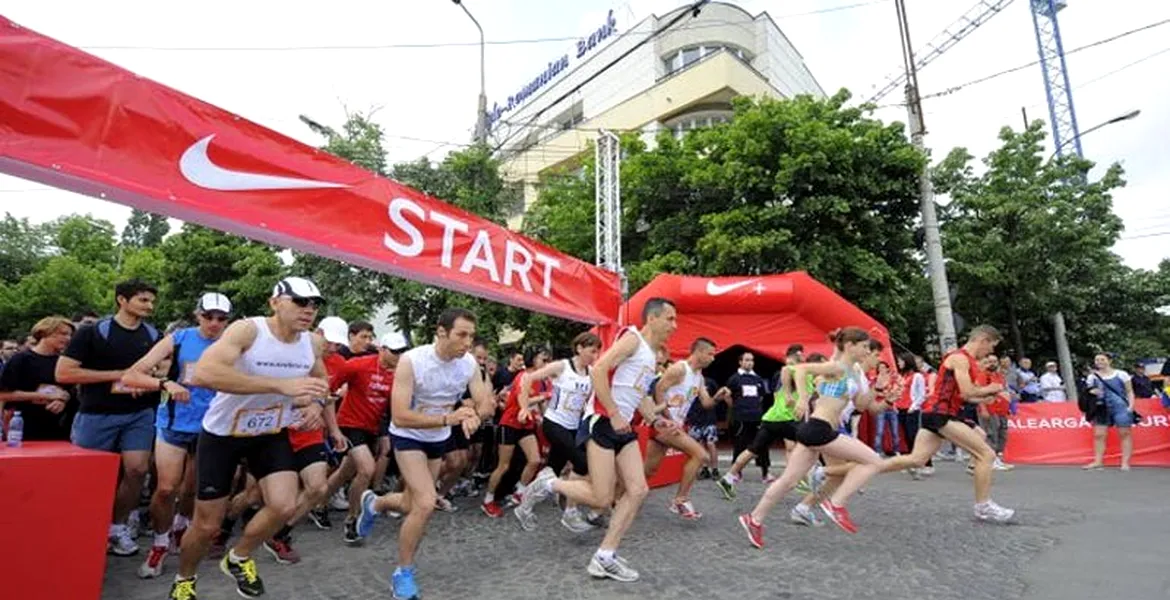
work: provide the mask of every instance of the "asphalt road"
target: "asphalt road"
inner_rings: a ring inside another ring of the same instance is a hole
[[[734,517],[750,508],[763,489],[752,466],[735,503],[725,501],[709,480],[698,484],[692,499],[705,516],[697,523],[682,522],[666,509],[674,488],[653,491],[619,552],[643,577],[634,584],[592,580],[584,571],[601,533],[574,535],[561,527],[553,504],[538,508],[539,530],[523,533],[510,513],[496,521],[481,515],[474,499],[460,499],[456,514],[436,513],[416,563],[424,599],[555,598],[559,600],[645,598],[752,599],[999,600],[1149,599],[1170,597],[1170,572],[1165,568],[1170,527],[1166,490],[1170,489],[1170,470],[1084,472],[1070,468],[1022,468],[996,476],[995,500],[1018,510],[1016,523],[1005,527],[973,521],[971,480],[955,463],[940,463],[935,477],[917,483],[900,474],[877,478],[850,506],[861,533],[852,537],[830,525],[816,530],[787,523],[787,510],[796,497],[776,511],[768,524],[766,551],[751,548]],[[340,542],[340,526],[327,533],[301,525],[294,541],[305,560],[296,566],[280,566],[262,551],[257,560],[270,598],[282,600],[390,599],[387,581],[396,552],[396,520],[383,519],[364,548],[346,548]],[[104,600],[166,599],[177,560],[171,557],[161,580],[141,581],[133,574],[143,557],[108,559]],[[210,561],[200,566],[200,600],[237,598],[232,584]]]

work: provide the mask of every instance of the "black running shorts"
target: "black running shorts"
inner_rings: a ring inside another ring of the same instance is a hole
[[[769,421],[762,421],[760,428],[754,439],[752,449],[753,453],[758,456],[768,453],[770,448],[774,442],[781,439],[793,441],[797,441],[797,437],[798,421],[781,421],[777,422]]]
[[[966,419],[942,413],[933,413],[923,412],[921,415],[921,421],[920,428],[931,432],[941,437],[944,437],[941,431],[947,423],[953,421],[962,423],[972,428],[976,428],[976,423]]]
[[[240,437],[220,436],[204,431],[200,434],[196,455],[197,498],[204,501],[224,498],[230,494],[237,466],[244,460],[250,473],[258,481],[271,474],[285,471],[296,472],[296,463],[287,431],[283,430],[276,433],[250,437]]]
[[[796,433],[796,441],[810,448],[815,447],[823,446],[831,442],[837,438],[839,434],[836,428],[826,421],[816,418],[809,418],[808,420],[798,425]]]
[[[632,430],[625,433],[619,433],[614,430],[609,418],[598,415],[592,415],[584,420],[578,430],[577,438],[578,444],[583,446],[590,439],[602,448],[618,453],[629,444],[637,442],[637,434]]]

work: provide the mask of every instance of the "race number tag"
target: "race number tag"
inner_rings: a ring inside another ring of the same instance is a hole
[[[758,391],[757,386],[753,385],[742,385],[742,393],[743,397],[754,397],[758,396]]]
[[[129,394],[133,393],[137,391],[136,389],[125,385],[120,381],[114,381],[111,386],[111,394]]]
[[[270,408],[241,410],[236,414],[231,432],[232,437],[249,437],[276,433],[280,431],[282,406],[275,406]]]
[[[196,362],[184,362],[181,367],[179,382],[183,385],[191,385],[195,374]]]

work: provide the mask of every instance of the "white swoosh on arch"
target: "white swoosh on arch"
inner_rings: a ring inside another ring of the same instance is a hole
[[[179,161],[180,172],[190,183],[203,188],[221,191],[289,190],[298,189],[335,188],[349,187],[344,184],[322,181],[294,178],[230,170],[214,164],[208,155],[208,148],[215,135],[211,134],[197,141],[184,152]]]
[[[752,279],[724,285],[716,284],[714,280],[708,280],[706,290],[709,295],[714,296],[722,295],[751,284],[758,281],[758,279]]]

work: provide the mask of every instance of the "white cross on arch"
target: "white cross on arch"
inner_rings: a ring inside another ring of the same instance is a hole
[[[753,288],[755,291],[757,295],[761,295],[764,290],[766,289],[762,283],[757,283],[755,287]]]

